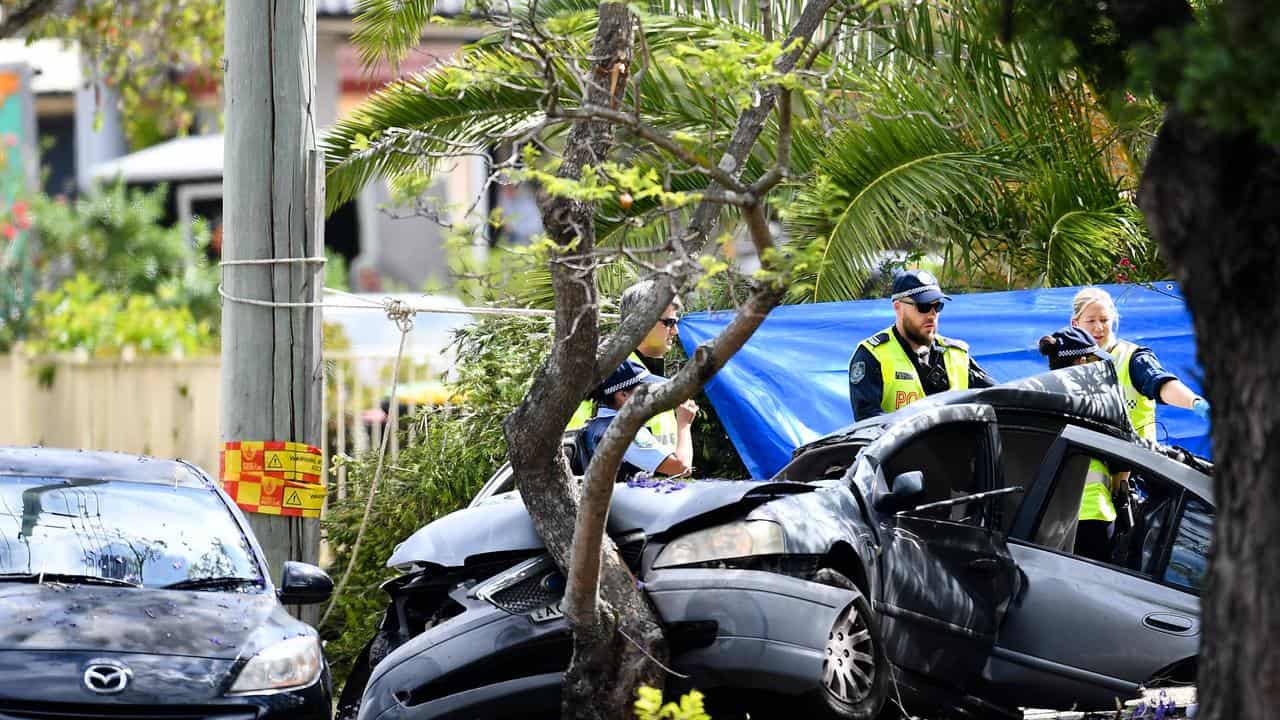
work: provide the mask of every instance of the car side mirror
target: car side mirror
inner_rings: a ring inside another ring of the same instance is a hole
[[[332,580],[324,571],[315,565],[294,561],[285,561],[280,586],[277,591],[278,598],[284,604],[313,604],[325,601],[331,596],[333,588]]]
[[[891,492],[882,494],[877,497],[874,505],[878,512],[890,514],[914,507],[924,495],[924,476],[922,471],[910,471],[899,474],[894,478]]]

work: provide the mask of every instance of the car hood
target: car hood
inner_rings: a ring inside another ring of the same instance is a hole
[[[656,480],[615,485],[608,528],[611,535],[639,529],[652,537],[700,517],[738,504],[762,502],[777,496],[809,492],[816,488],[808,484],[791,482],[729,481],[706,480],[685,482]],[[397,546],[387,564],[391,567],[425,562],[447,567],[461,567],[469,557],[498,552],[539,550],[543,545],[518,494],[512,492],[507,498],[454,512],[420,529]]]
[[[16,650],[91,651],[109,653],[145,653],[223,659],[250,656],[266,645],[309,629],[289,616],[270,594],[256,593],[215,592],[73,585],[48,582],[43,584],[0,583],[0,616],[7,619],[0,627],[0,651]]]

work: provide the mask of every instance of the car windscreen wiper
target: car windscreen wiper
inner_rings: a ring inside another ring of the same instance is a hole
[[[193,578],[176,582],[162,587],[162,589],[181,590],[215,589],[222,588],[232,588],[241,587],[246,585],[261,586],[263,581],[259,578],[228,576]]]
[[[0,582],[54,582],[68,584],[91,584],[140,588],[141,584],[115,578],[67,573],[46,573],[0,573]]]

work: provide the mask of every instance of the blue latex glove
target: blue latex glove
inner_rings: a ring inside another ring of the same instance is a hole
[[[1193,402],[1191,410],[1205,420],[1209,419],[1210,406],[1209,402],[1202,397],[1197,396]]]

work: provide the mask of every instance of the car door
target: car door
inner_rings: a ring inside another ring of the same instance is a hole
[[[918,509],[888,514],[880,502],[882,551],[880,596],[876,599],[886,651],[896,664],[944,682],[963,687],[976,676],[990,652],[1008,600],[1017,588],[1018,573],[992,510],[998,504],[970,498],[999,487],[998,444],[993,409],[984,405],[958,405],[933,408],[894,427],[865,451],[878,464],[877,481],[881,495],[891,492],[903,473],[923,472],[924,496]]]
[[[1009,548],[1025,578],[1021,593],[1009,609],[983,680],[1006,703],[1046,707],[1113,708],[1115,699],[1135,697],[1140,685],[1163,673],[1184,673],[1194,662],[1200,635],[1198,589],[1204,566],[1213,513],[1208,477],[1146,448],[1068,424],[1050,449],[1036,480],[1019,510],[1010,534]],[[1136,507],[1133,530],[1114,535],[1106,562],[1074,555],[1073,539],[1085,474],[1090,459],[1103,460],[1114,472],[1122,468],[1144,487],[1147,499]]]

